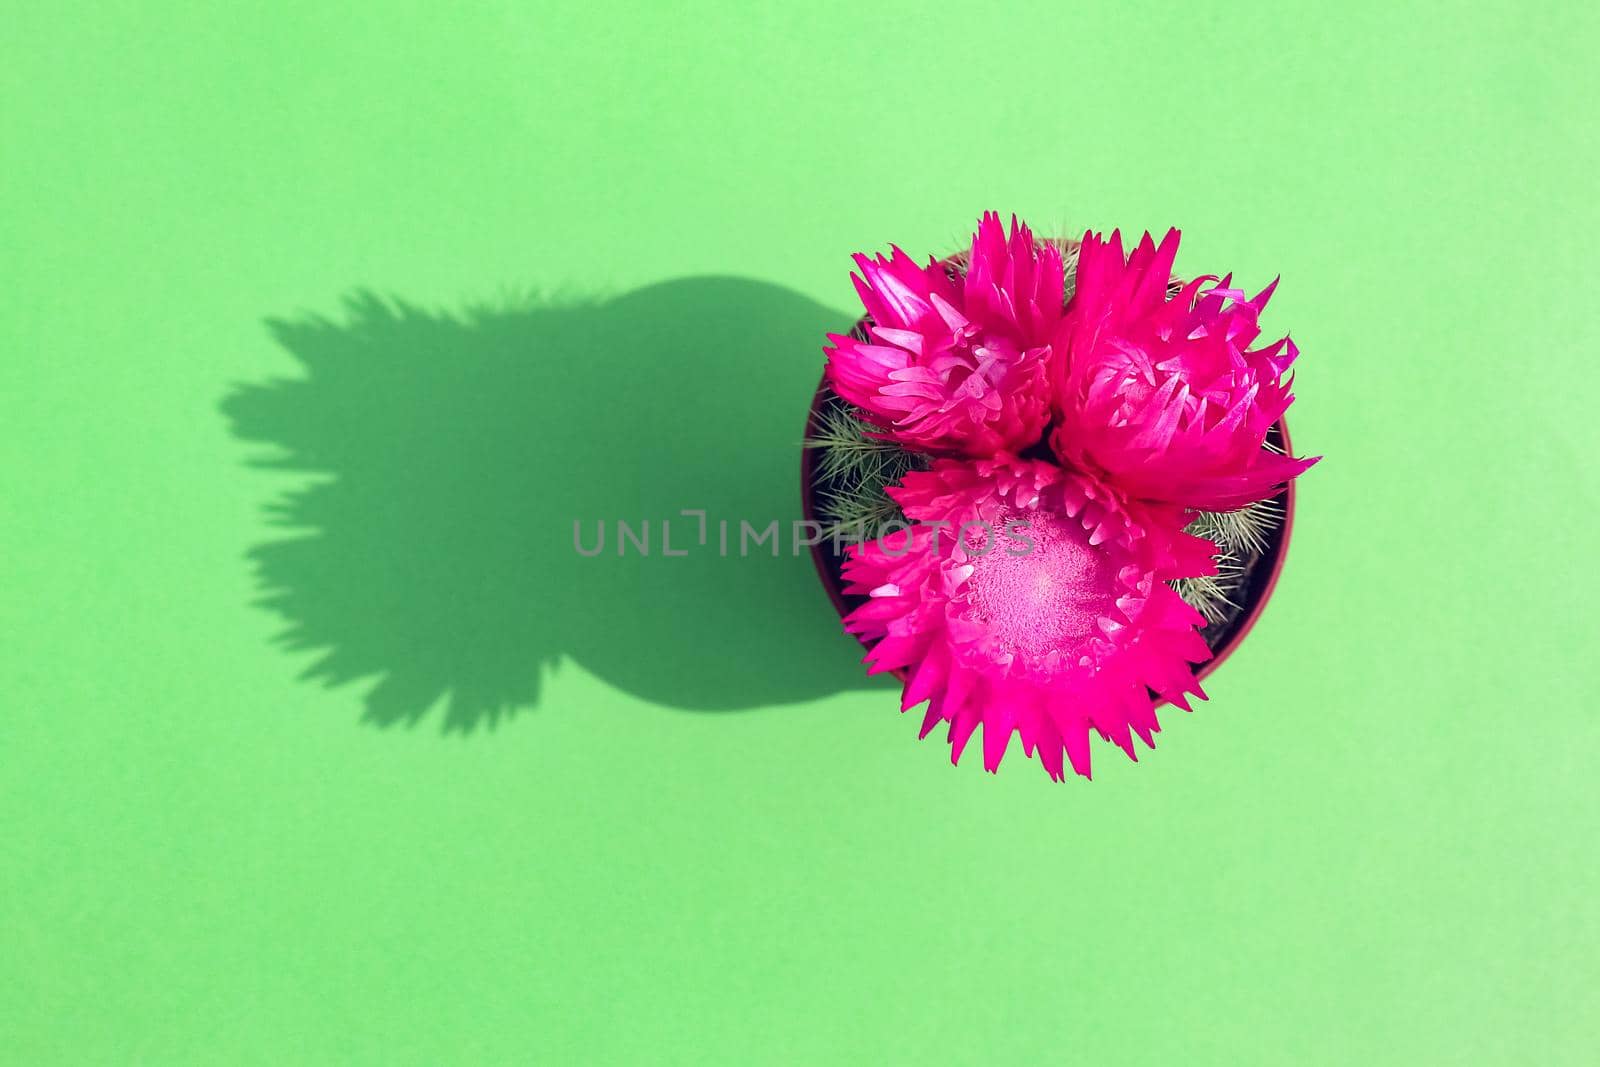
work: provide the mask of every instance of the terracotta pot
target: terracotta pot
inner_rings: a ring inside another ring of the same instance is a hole
[[[1292,481],[1277,497],[1283,512],[1282,521],[1269,537],[1266,549],[1249,568],[1240,612],[1216,633],[1207,635],[1213,657],[1196,668],[1197,678],[1204,679],[1213,673],[1245,638],[1258,620],[1274,589],[1285,562],[1293,522],[1295,494]],[[826,539],[810,548],[822,585],[841,618],[866,599],[845,594],[840,569],[843,557],[834,555],[830,540]],[[802,447],[800,466],[802,508],[804,519],[816,521],[814,449]],[[815,394],[807,417],[805,439],[809,441],[815,429],[820,410],[828,395],[825,375]],[[1281,419],[1270,433],[1268,440],[1288,454],[1292,454],[1286,423]],[[904,671],[895,674],[904,681]]]

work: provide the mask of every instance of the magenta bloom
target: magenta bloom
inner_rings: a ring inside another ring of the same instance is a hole
[[[1279,455],[1264,448],[1266,433],[1292,402],[1291,380],[1282,380],[1299,351],[1288,338],[1250,351],[1261,331],[1257,321],[1277,282],[1252,298],[1230,286],[1231,278],[1199,277],[1167,295],[1180,232],[1173,228],[1157,247],[1148,233],[1125,261],[1119,232],[1107,242],[1094,233],[1085,236],[1078,261],[1075,294],[1055,339],[1052,384],[1055,426],[1050,443],[1064,462],[1105,479],[1132,497],[1209,510],[1229,510],[1267,497],[1316,461]]]
[[[835,393],[857,407],[889,437],[917,450],[976,456],[1022,450],[1039,442],[1049,419],[1047,369],[1050,339],[1062,316],[1063,266],[1058,248],[1036,242],[1030,230],[1012,218],[1009,238],[996,213],[986,213],[973,239],[963,278],[952,278],[951,269],[935,260],[921,267],[896,246],[890,258],[854,256],[861,273],[851,275],[870,320],[866,342],[846,335],[829,334],[828,376]]]
[[[1186,693],[1204,697],[1191,667],[1211,654],[1197,630],[1203,619],[1165,583],[1170,578],[1214,573],[1211,542],[1182,533],[1178,514],[1129,504],[1103,484],[1050,463],[1004,456],[989,461],[940,460],[927,472],[912,472],[892,494],[916,526],[852,548],[844,569],[847,591],[870,599],[844,619],[846,628],[872,645],[865,659],[873,673],[906,669],[902,710],[928,700],[921,736],[946,721],[954,763],[981,722],[985,769],[996,771],[1014,730],[1055,780],[1064,778],[1063,753],[1077,774],[1090,775],[1089,730],[1117,744],[1134,759],[1133,733],[1151,747],[1158,725],[1151,690],[1187,711]]]

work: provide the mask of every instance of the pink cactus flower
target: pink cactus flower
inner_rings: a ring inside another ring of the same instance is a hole
[[[1208,510],[1230,510],[1267,497],[1317,460],[1284,456],[1265,448],[1266,433],[1292,402],[1291,379],[1283,380],[1299,351],[1288,337],[1252,351],[1248,346],[1261,334],[1257,321],[1277,282],[1251,298],[1231,285],[1231,277],[1201,276],[1168,293],[1180,232],[1172,228],[1157,248],[1148,232],[1126,260],[1118,231],[1107,241],[1092,233],[1084,237],[1077,265],[1075,293],[1055,338],[1051,375],[1055,420],[1050,444],[1063,462],[1108,481],[1131,497]]]
[[[983,724],[983,766],[995,772],[1015,730],[1027,755],[1036,754],[1053,780],[1064,778],[1063,754],[1077,774],[1090,775],[1089,733],[1091,729],[1135,758],[1133,734],[1152,747],[1159,727],[1151,691],[1187,711],[1187,694],[1205,697],[1191,667],[1211,655],[1198,630],[1202,618],[1165,583],[1171,578],[1214,573],[1213,543],[1182,532],[1180,512],[1131,504],[1103,484],[1045,461],[1002,456],[993,460],[939,460],[929,471],[909,473],[891,493],[915,526],[850,549],[844,568],[846,591],[869,599],[845,618],[846,628],[872,644],[865,658],[871,673],[905,670],[902,710],[927,701],[921,735],[946,722],[955,763],[979,724]]]
[[[983,457],[1003,450],[1018,451],[1039,443],[1049,420],[1047,366],[1050,340],[1061,318],[1064,275],[1059,248],[1036,241],[1029,229],[1012,218],[1008,236],[996,213],[986,213],[973,238],[964,273],[934,260],[921,267],[896,246],[889,258],[855,255],[860,272],[851,276],[870,320],[866,338],[829,334],[828,376],[833,389],[883,430],[883,435],[922,451]]]

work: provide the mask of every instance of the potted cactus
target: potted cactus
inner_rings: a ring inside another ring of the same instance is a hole
[[[801,474],[804,511],[824,532],[814,549],[819,573],[848,630],[863,642],[870,673],[893,672],[903,683],[902,711],[925,703],[922,736],[943,725],[956,762],[981,725],[984,766],[997,771],[1013,732],[1053,779],[1091,772],[1090,737],[1097,734],[1136,759],[1134,737],[1153,747],[1159,706],[1205,696],[1199,681],[1242,639],[1263,607],[1282,565],[1292,516],[1292,481],[1316,460],[1293,457],[1282,416],[1292,401],[1288,372],[1299,351],[1288,338],[1257,346],[1259,317],[1277,282],[1251,296],[1225,276],[1173,277],[1178,231],[1157,242],[1148,233],[1125,255],[1120,236],[1041,240],[1013,217],[1009,228],[990,212],[961,254],[920,264],[896,247],[886,256],[857,255],[854,282],[866,313],[849,333],[828,335],[826,371],[810,410]]]

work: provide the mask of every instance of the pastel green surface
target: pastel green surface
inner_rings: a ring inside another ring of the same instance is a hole
[[[0,783],[0,1060],[9,1063],[1591,1063],[1600,1041],[1594,465],[1597,18],[1593,6],[1384,2],[1322,8],[1173,5],[785,5],[269,4],[5,4],[0,42]],[[1193,716],[1167,711],[1159,748],[1134,765],[1100,745],[1095,781],[1054,785],[1015,748],[997,778],[925,741],[885,687],[864,684],[805,560],[578,560],[570,519],[795,511],[795,448],[824,329],[852,318],[847,253],[897,242],[918,254],[946,250],[991,206],[1051,230],[1185,228],[1180,266],[1283,281],[1266,323],[1302,344],[1295,443],[1328,458],[1305,478],[1289,565],[1267,614]]]

